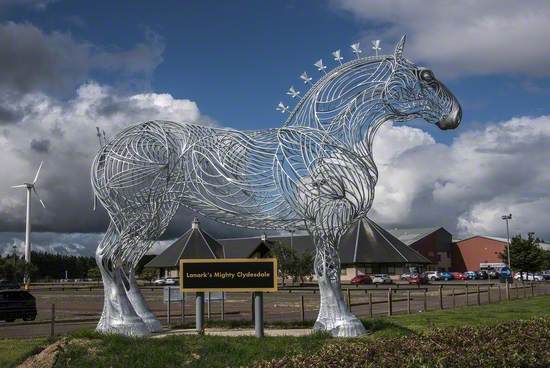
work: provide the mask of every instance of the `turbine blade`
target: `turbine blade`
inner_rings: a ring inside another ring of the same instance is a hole
[[[37,181],[41,168],[43,164],[43,161],[41,161],[41,163],[37,171],[34,179],[32,183],[33,184],[35,184]]]
[[[41,199],[35,187],[33,186],[32,188],[37,197],[39,201],[45,210],[46,207],[44,203]]]
[[[12,186],[12,188],[23,188],[27,186],[24,184],[20,185]]]

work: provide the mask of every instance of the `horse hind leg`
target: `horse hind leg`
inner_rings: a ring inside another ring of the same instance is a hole
[[[139,316],[145,324],[149,332],[158,332],[162,330],[161,324],[149,307],[142,294],[137,283],[135,276],[135,271],[133,268],[129,273],[129,287],[127,291],[127,296],[134,309]]]
[[[113,224],[110,224],[103,239],[98,247],[96,251],[96,261],[101,272],[104,288],[104,302],[102,314],[99,322],[96,328],[97,332],[119,334],[129,336],[148,336],[150,332],[147,326],[135,310],[127,294],[127,290],[130,289],[130,280],[127,273],[120,267],[114,267],[110,259],[110,255],[113,248],[119,246],[121,241],[115,229]]]

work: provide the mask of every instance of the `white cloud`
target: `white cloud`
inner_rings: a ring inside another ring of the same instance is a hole
[[[449,146],[435,143],[427,134],[406,126],[395,127],[390,124],[375,140],[374,154],[379,168],[380,175],[371,216],[382,223],[391,226],[445,226],[459,236],[478,233],[503,235],[505,227],[499,216],[509,212],[513,213],[513,230],[519,232],[533,231],[545,238],[550,238],[548,207],[550,203],[550,171],[547,164],[550,151],[550,116],[514,118],[504,122],[489,124],[483,129],[463,132]]]
[[[23,115],[17,121],[0,129],[0,156],[2,160],[2,174],[0,178],[0,227],[4,230],[22,229],[24,222],[24,190],[11,189],[10,186],[31,180],[41,160],[44,164],[38,186],[41,195],[47,206],[45,211],[33,201],[33,224],[36,230],[45,229],[52,231],[103,231],[105,227],[105,217],[101,211],[95,214],[91,212],[92,200],[89,172],[92,159],[98,147],[96,126],[106,131],[107,137],[112,137],[125,127],[132,124],[153,119],[163,119],[182,122],[203,123],[199,110],[195,102],[184,99],[177,99],[169,94],[146,93],[129,95],[122,95],[112,88],[94,83],[88,83],[78,88],[75,97],[68,101],[59,100],[40,93],[32,93],[9,102]]]
[[[550,2],[542,0],[523,1],[507,0],[466,0],[462,1],[446,0],[397,0],[393,1],[379,0],[335,0],[334,4],[339,8],[349,12],[366,23],[365,41],[381,38],[384,42],[386,52],[393,50],[392,44],[404,33],[408,34],[407,54],[414,60],[429,61],[438,72],[448,75],[514,73],[538,75],[550,75],[550,50],[546,36],[550,33]]]

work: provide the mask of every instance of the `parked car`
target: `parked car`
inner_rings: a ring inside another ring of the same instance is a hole
[[[429,281],[425,274],[411,274],[408,281],[409,281],[409,284],[417,284],[415,285],[428,284],[429,282]]]
[[[500,281],[501,283],[505,283],[507,281],[510,283],[514,282],[513,281],[512,272],[510,268],[508,267],[504,267],[502,268],[501,268],[499,273]]]
[[[165,284],[163,285],[174,285],[178,284],[178,281],[176,279],[170,278],[166,278],[165,280]]]
[[[153,281],[153,284],[156,285],[165,285],[166,283],[166,279],[162,278],[160,278],[158,279]]]
[[[351,280],[351,284],[358,285],[368,284],[372,284],[372,280],[370,276],[362,274],[360,274],[356,276]]]
[[[372,278],[372,283],[375,284],[392,284],[393,282],[389,275],[385,274],[375,274]]]
[[[452,275],[454,280],[465,280],[467,279],[465,275],[463,273],[459,272],[451,272]]]
[[[474,280],[478,279],[478,276],[476,272],[472,271],[466,271],[464,274],[467,280]]]
[[[452,274],[453,273],[448,272],[444,271],[446,272],[441,272],[440,276],[441,278],[441,280],[448,281],[453,280],[454,278]]]
[[[403,273],[402,275],[401,273],[400,279],[403,280],[409,280],[410,278],[413,274],[409,273]]]
[[[1,280],[0,281],[0,290],[7,289],[20,289],[20,285],[16,282],[15,282],[10,281],[3,279]]]
[[[544,280],[550,280],[550,271],[548,270],[542,272],[542,277],[543,275]]]
[[[20,318],[26,321],[30,321],[35,320],[37,314],[35,297],[25,290],[0,290],[0,319],[8,322],[12,322],[16,319]]]
[[[482,271],[475,272],[477,273],[477,279],[484,280],[490,279],[489,278],[489,276],[487,272],[482,270]]]
[[[501,274],[497,271],[495,270],[492,270],[488,271],[489,280],[490,279],[499,279],[500,275]]]
[[[524,273],[519,272],[514,275],[514,279],[517,280],[532,281],[544,281],[544,277],[542,275],[530,273],[522,272]],[[523,275],[523,279],[522,277]]]
[[[430,281],[437,281],[441,280],[441,273],[438,271],[428,271],[423,273]]]

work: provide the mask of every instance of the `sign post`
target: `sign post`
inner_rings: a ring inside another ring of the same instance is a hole
[[[234,291],[241,292],[254,292],[254,311],[255,333],[256,337],[264,337],[263,316],[263,292],[277,292],[277,260],[273,258],[264,258],[250,259],[180,259],[180,291],[185,292],[196,292],[196,328],[199,333],[204,332],[204,293],[213,291],[221,293]]]
[[[204,333],[204,292],[196,292],[196,325],[196,329],[197,333],[201,334]]]

